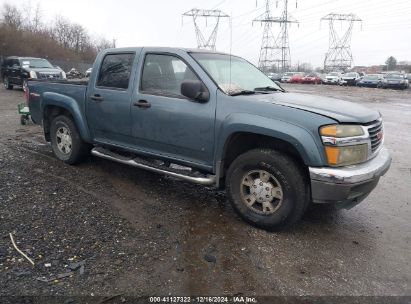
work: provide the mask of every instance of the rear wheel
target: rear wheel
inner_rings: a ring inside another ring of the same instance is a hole
[[[228,196],[233,207],[238,214],[247,222],[257,227],[272,231],[288,227],[301,219],[309,203],[309,186],[301,167],[291,158],[277,151],[268,149],[256,149],[243,154],[233,161],[227,173],[226,180],[226,187]]]
[[[76,126],[71,118],[64,115],[62,115],[54,118],[51,124],[51,129],[50,127],[51,135],[51,143],[54,154],[61,160],[69,164],[73,164],[77,163],[83,159],[89,153],[90,149],[90,145],[82,140]]]
[[[10,84],[8,76],[4,76],[3,82],[4,86],[7,90],[11,90],[13,89],[13,85]]]

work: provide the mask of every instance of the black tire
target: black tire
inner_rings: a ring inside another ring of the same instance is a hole
[[[308,180],[301,167],[295,160],[277,151],[268,149],[256,149],[247,152],[237,157],[229,167],[226,177],[226,185],[227,195],[234,209],[240,216],[244,220],[254,226],[271,231],[280,230],[288,227],[299,221],[304,214],[310,201],[310,189]],[[274,212],[270,214],[263,214],[256,212],[251,208],[247,206],[243,198],[242,193],[244,186],[242,183],[249,172],[252,172],[256,170],[262,170],[268,173],[275,178],[281,188],[282,194],[282,201],[277,206]]]
[[[7,90],[11,90],[13,89],[13,85],[10,84],[8,76],[4,76],[3,80],[4,86]]]
[[[68,164],[75,164],[79,162],[83,159],[89,154],[91,146],[87,143],[82,140],[77,128],[75,124],[71,118],[65,115],[61,115],[54,118],[51,123],[50,133],[51,139],[51,143],[53,151],[57,158],[63,161]],[[71,144],[69,149],[59,148],[59,144],[63,143],[62,142],[62,138],[58,138],[58,131],[60,136],[65,129],[71,140]]]
[[[28,123],[28,118],[29,120],[28,116],[24,115],[21,115],[20,118],[20,124],[23,125],[27,125]]]

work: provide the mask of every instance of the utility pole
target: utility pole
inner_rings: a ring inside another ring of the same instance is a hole
[[[188,16],[193,18],[193,19],[197,41],[197,48],[203,49],[216,50],[216,41],[219,23],[221,18],[227,18],[230,16],[219,10],[193,9],[185,13],[181,16]],[[204,36],[203,32],[201,30],[197,19],[200,17],[205,18],[207,26],[208,17],[215,20],[215,24],[213,29],[211,33],[208,38]]]
[[[297,23],[299,22],[289,15],[288,10],[288,0],[283,0],[284,8],[281,17],[273,17],[271,13],[270,4],[270,0],[266,0],[266,9],[263,14],[253,20],[253,23],[258,22],[264,24],[264,29],[262,43],[260,51],[259,63],[259,67],[263,72],[267,72],[273,69],[284,72],[290,69],[291,63],[291,59],[289,43],[288,26],[292,23]],[[272,26],[275,23],[280,25],[280,31],[276,37],[273,35]]]
[[[331,13],[321,18],[321,21],[325,20],[329,22],[329,48],[325,56],[324,63],[324,69],[326,72],[335,70],[338,71],[344,71],[351,67],[353,62],[353,58],[350,45],[351,41],[352,33],[355,22],[362,22],[362,20],[353,14],[339,14]],[[340,21],[341,23],[348,22],[348,27],[343,35],[340,37],[335,29],[334,25],[336,21]]]

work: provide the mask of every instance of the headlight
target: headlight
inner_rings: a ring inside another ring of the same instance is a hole
[[[368,157],[368,146],[367,141],[369,136],[365,134],[363,127],[359,125],[328,125],[320,128],[320,133],[323,143],[325,146],[325,152],[329,166],[340,166],[356,164],[366,161]]]
[[[37,75],[35,71],[30,71],[30,78],[35,79],[37,78]]]
[[[350,165],[360,163],[366,161],[368,156],[368,144],[359,144],[361,145],[343,146],[339,147],[329,146],[325,146],[325,150],[327,158],[328,164],[331,166],[339,166]]]
[[[324,126],[320,128],[320,135],[325,136],[340,137],[338,138],[345,137],[349,137],[365,135],[362,127],[358,125],[327,125],[329,126]]]
[[[63,70],[61,73],[62,79],[66,79],[66,74]]]

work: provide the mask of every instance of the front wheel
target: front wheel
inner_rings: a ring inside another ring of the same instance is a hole
[[[257,149],[246,152],[233,161],[227,173],[226,180],[226,187],[228,196],[231,203],[236,212],[247,222],[257,227],[272,231],[288,227],[300,220],[304,213],[309,203],[309,184],[302,169],[295,160],[277,151],[268,149]]]
[[[90,145],[82,140],[75,124],[71,118],[64,115],[61,115],[54,118],[51,124],[50,133],[51,131],[51,143],[53,151],[57,158],[63,161],[68,164],[74,164],[80,161],[89,153],[90,149]]]
[[[13,89],[13,85],[10,84],[8,76],[4,76],[3,82],[4,86],[7,90],[11,90]]]

